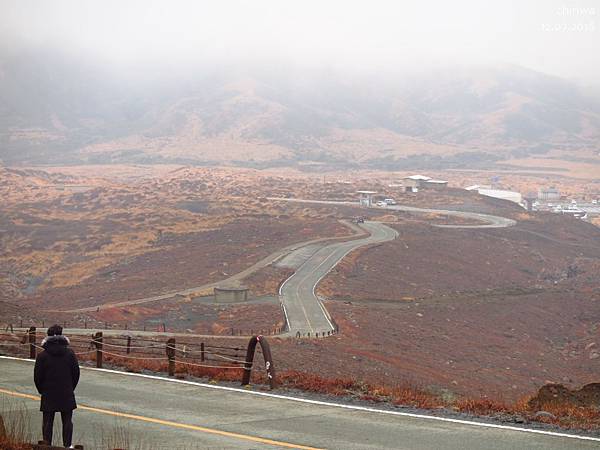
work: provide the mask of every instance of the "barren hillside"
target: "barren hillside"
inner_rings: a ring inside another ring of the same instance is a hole
[[[6,58],[0,62],[0,159],[4,164],[141,163],[228,164],[250,166],[302,166],[309,162],[330,167],[412,168],[491,167],[500,162],[505,167],[525,165],[532,167],[548,165],[553,161],[567,161],[599,167],[600,159],[594,150],[600,136],[600,99],[570,82],[519,67],[503,66],[467,70],[449,69],[436,72],[361,77],[344,74],[301,72],[288,67],[273,75],[262,70],[230,68],[224,71],[202,66],[184,77],[175,75],[130,79],[91,62],[76,63],[65,55],[33,53],[28,60]]]

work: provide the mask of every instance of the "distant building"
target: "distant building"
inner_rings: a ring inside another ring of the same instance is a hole
[[[403,178],[403,184],[407,192],[417,192],[419,188],[423,187],[425,183],[432,179],[426,176],[416,174],[418,175],[413,175]]]
[[[548,188],[540,188],[538,191],[538,199],[543,201],[547,201],[560,200],[561,196],[561,194],[559,190],[555,187],[550,187]]]
[[[484,195],[490,197],[507,200],[520,204],[522,203],[522,196],[519,192],[504,190],[493,189],[489,189],[488,186],[473,185],[464,189],[471,191],[477,191],[480,195]]]
[[[428,179],[430,180],[425,180],[422,186],[429,189],[442,190],[446,188],[448,184],[448,181],[442,180]]]
[[[528,211],[533,211],[534,207],[534,203],[536,202],[537,198],[537,194],[534,192],[532,192],[531,191],[526,193],[523,197],[523,201],[525,206]]]
[[[361,191],[356,191],[359,195],[359,202],[360,206],[369,207],[373,206],[372,205],[372,197],[378,192],[374,191],[371,191],[363,190]]]

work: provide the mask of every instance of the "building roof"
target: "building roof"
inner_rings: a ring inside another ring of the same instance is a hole
[[[472,190],[486,189],[490,189],[491,191],[491,186],[489,185],[473,185],[466,187],[465,190],[474,191]]]
[[[357,192],[357,193],[362,194],[377,194],[377,192],[375,191],[360,190],[358,191]]]
[[[428,179],[430,180],[426,180],[426,183],[439,184],[446,184],[449,182],[444,180]]]
[[[482,195],[501,199],[510,200],[519,203],[522,199],[522,195],[518,192],[505,190],[489,189],[482,189],[478,189],[478,193]]]
[[[424,181],[431,180],[431,177],[423,176],[425,175],[415,174],[417,175],[413,175],[406,177],[406,178],[414,180],[420,180]]]

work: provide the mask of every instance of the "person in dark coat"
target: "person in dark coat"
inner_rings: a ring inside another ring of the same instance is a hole
[[[67,337],[62,335],[62,327],[53,324],[47,331],[48,336],[43,339],[42,343],[43,351],[39,353],[36,359],[34,371],[34,380],[36,388],[41,395],[41,401],[40,410],[43,414],[43,424],[42,428],[44,441],[51,445],[52,441],[54,417],[56,412],[61,412],[63,445],[69,448],[72,444],[72,434],[73,430],[72,417],[73,410],[77,408],[74,392],[79,380],[80,372],[77,357],[69,347],[69,341]]]

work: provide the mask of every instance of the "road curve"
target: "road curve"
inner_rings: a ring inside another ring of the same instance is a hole
[[[404,205],[389,205],[385,207],[371,207],[374,209],[378,209],[383,211],[388,210],[421,213],[425,214],[430,213],[443,214],[456,217],[476,220],[484,223],[481,224],[463,225],[449,225],[437,224],[432,226],[443,228],[503,228],[513,226],[517,223],[515,220],[499,216],[473,212],[460,211],[443,209],[421,208]],[[268,197],[267,199],[273,201],[282,201],[304,203],[339,205],[359,206],[356,202],[342,201],[313,200],[309,199],[290,198]]]
[[[390,205],[382,209],[408,212],[425,213],[430,213],[443,214],[456,217],[476,220],[484,223],[481,224],[461,225],[462,224],[452,225],[436,224],[432,226],[442,228],[456,228],[465,229],[472,228],[504,228],[513,226],[517,223],[515,220],[499,216],[480,213],[440,209],[420,208],[401,205]]]
[[[391,228],[383,224],[375,222],[366,222],[360,226],[368,232],[369,236],[351,241],[330,244],[323,247],[317,251],[299,267],[293,275],[284,282],[280,289],[280,297],[285,311],[289,334],[295,336],[298,332],[302,336],[310,334],[312,336],[333,331],[334,327],[326,310],[315,294],[315,287],[324,276],[345,256],[350,252],[362,246],[379,243],[395,239],[397,232]]]
[[[585,450],[599,447],[600,439],[491,424],[404,413],[400,408],[389,411],[304,399],[292,398],[280,395],[138,374],[83,368],[76,392],[79,407],[74,414],[74,442],[92,450],[106,448],[106,439],[124,435],[133,448],[272,449],[335,449],[354,450],[403,449],[420,450],[430,449],[461,450],[479,449],[496,450],[521,449],[554,450],[564,449]],[[32,433],[32,440],[41,437],[41,416],[38,398],[32,380],[33,362],[0,357],[0,403],[5,404],[4,419],[8,424],[13,416],[24,409],[30,418],[26,424]],[[127,442],[114,442],[113,446],[129,446]],[[60,433],[55,432],[55,444]]]
[[[381,223],[373,222],[367,222],[362,226],[371,236],[351,241],[332,244],[325,246],[317,251],[304,262],[298,269],[280,288],[280,298],[284,307],[289,336],[313,336],[317,333],[321,335],[334,330],[334,326],[327,311],[320,300],[315,294],[315,287],[324,276],[347,254],[353,250],[362,246],[392,240],[397,236],[397,232]],[[403,211],[421,213],[435,213],[475,220],[483,223],[468,225],[433,225],[442,228],[501,228],[514,226],[516,221],[503,217],[479,213],[427,208],[420,208],[402,205],[389,205],[381,210]],[[338,205],[356,205],[356,202],[350,202],[269,197],[273,201],[281,201]]]
[[[346,236],[328,237],[314,239],[289,245],[272,253],[244,270],[229,277],[218,281],[177,291],[174,291],[163,294],[118,302],[99,304],[87,307],[65,310],[48,310],[51,312],[63,312],[70,313],[93,312],[102,309],[137,305],[170,299],[178,295],[185,296],[216,287],[222,284],[242,280],[260,269],[265,267],[291,252],[309,245],[332,241],[350,239],[361,235],[356,232],[356,228],[353,224],[340,219],[341,223],[355,233]]]

